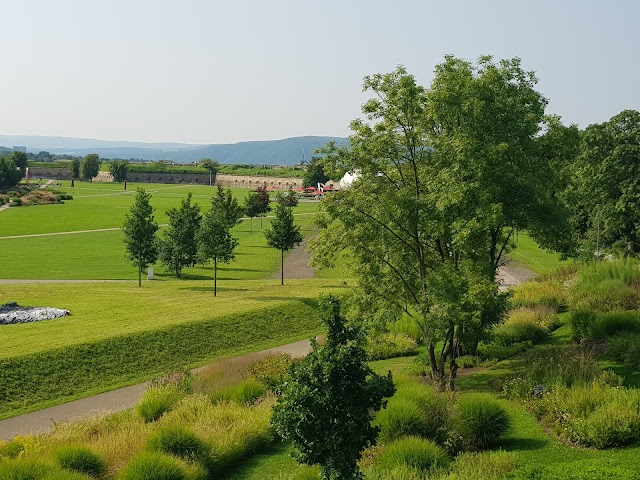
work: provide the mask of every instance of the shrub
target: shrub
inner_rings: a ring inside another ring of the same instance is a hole
[[[435,467],[445,466],[449,463],[449,459],[443,450],[430,440],[425,439],[413,436],[408,436],[396,440],[386,446],[378,459],[378,463],[382,468],[391,469],[398,467],[404,466],[422,471],[427,471]]]
[[[493,331],[493,342],[499,345],[508,346],[518,343],[530,341],[533,343],[538,343],[547,338],[549,334],[549,330],[533,321],[528,319],[515,317],[517,318],[510,318],[504,323],[496,326]]]
[[[210,449],[203,440],[189,430],[179,425],[161,427],[157,432],[148,439],[147,444],[147,448],[152,451],[167,453],[186,460],[193,460],[205,464],[210,456]]]
[[[503,479],[505,475],[512,471],[516,464],[516,454],[513,452],[497,451],[487,451],[483,452],[472,452],[459,454],[455,459],[451,466],[451,472],[437,477],[433,480],[468,480],[472,479],[493,480]]]
[[[607,340],[605,350],[607,355],[615,359],[623,362],[633,367],[640,368],[640,334],[623,334],[611,337]]]
[[[445,430],[450,418],[450,408],[449,406],[452,402],[451,394],[437,392],[432,387],[418,383],[412,382],[404,384],[398,385],[396,393],[392,399],[403,400],[409,400],[416,404],[422,413],[423,432],[421,436],[438,441],[442,440],[445,434]]]
[[[213,402],[228,401],[234,402],[240,404],[252,404],[260,397],[264,395],[267,391],[267,387],[261,382],[254,378],[250,377],[238,383],[224,386],[220,388],[209,396]]]
[[[571,304],[574,309],[584,309],[605,312],[613,310],[633,310],[640,304],[640,292],[637,288],[640,284],[640,270],[637,262],[628,260],[626,261],[597,262],[582,268],[579,274],[579,279],[571,297]]]
[[[368,338],[366,346],[367,355],[370,360],[379,360],[409,355],[413,353],[417,347],[416,341],[408,335],[400,333],[396,334],[388,333],[378,334]]]
[[[20,198],[13,198],[11,201],[11,206],[18,207],[16,206],[21,206],[23,203],[22,199]]]
[[[511,357],[532,347],[534,342],[526,341],[506,346],[493,343],[480,343],[478,347],[478,352],[481,357],[485,359],[489,359],[502,360]]]
[[[180,400],[184,395],[174,387],[167,385],[151,386],[145,393],[136,408],[139,414],[144,418],[145,422],[157,421],[164,413],[172,409]]]
[[[393,334],[403,334],[408,336],[412,338],[417,344],[422,344],[423,338],[423,333],[418,324],[415,320],[405,315],[400,319],[388,324],[389,333],[390,332]]]
[[[613,312],[599,315],[591,327],[590,337],[594,339],[602,339],[622,333],[640,333],[640,312]]]
[[[0,479],[15,480],[36,480],[41,478],[45,475],[53,470],[53,466],[41,460],[30,458],[16,458],[4,462],[0,462]]]
[[[466,395],[461,398],[458,404],[458,410],[456,419],[457,429],[465,441],[470,447],[484,449],[498,441],[500,437],[506,433],[510,426],[510,420],[506,411],[502,405],[489,394],[474,393]]]
[[[168,455],[155,452],[143,452],[130,461],[121,472],[119,476],[119,480],[205,480],[208,476],[202,467],[184,462]]]
[[[513,308],[522,307],[530,307],[545,306],[554,309],[556,312],[561,306],[565,304],[564,293],[562,284],[558,282],[526,282],[516,286],[512,289],[513,293],[510,303]]]
[[[546,328],[550,331],[557,329],[561,324],[558,316],[556,310],[547,306],[541,305],[534,307],[522,307],[510,310],[508,314],[508,318],[507,322],[514,321],[528,321]]]
[[[19,456],[19,454],[25,450],[25,446],[23,442],[22,442],[20,438],[16,438],[11,441],[4,444],[0,444],[0,457],[14,458]]]
[[[106,464],[100,456],[87,447],[81,446],[68,446],[60,448],[54,452],[54,456],[58,464],[63,468],[85,474],[94,477],[99,477],[105,474],[107,470]]]
[[[278,387],[282,382],[288,369],[292,362],[291,355],[284,353],[277,353],[268,355],[261,359],[251,364],[248,370],[248,374],[265,384],[269,388],[276,391]]]
[[[430,430],[429,422],[416,402],[410,399],[393,397],[388,403],[386,408],[381,410],[376,417],[373,425],[380,426],[380,432],[378,438],[380,442],[390,442],[406,435],[410,435],[433,438],[436,432]]]
[[[577,310],[570,313],[570,324],[572,332],[572,337],[576,342],[580,342],[581,340],[590,338],[592,328],[596,321],[597,317],[596,313],[591,310]]]

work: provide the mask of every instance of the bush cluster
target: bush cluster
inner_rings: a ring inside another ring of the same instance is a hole
[[[367,355],[370,360],[379,360],[410,355],[414,353],[418,345],[414,338],[402,333],[380,333],[368,337],[366,347]]]
[[[184,397],[184,394],[173,386],[169,385],[152,386],[146,391],[136,407],[138,412],[146,422],[150,422],[158,420],[164,414],[174,408],[179,401]]]
[[[537,307],[542,306],[550,308],[557,312],[566,302],[562,283],[555,281],[547,281],[543,282],[535,281],[529,281],[516,286],[512,289],[512,295],[510,302],[512,308],[527,307]]]

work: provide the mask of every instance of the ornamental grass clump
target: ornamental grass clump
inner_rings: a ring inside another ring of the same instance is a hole
[[[211,394],[210,397],[213,402],[230,401],[235,403],[248,405],[254,403],[267,392],[267,386],[263,383],[255,378],[249,377],[237,383],[223,386],[218,389]]]
[[[547,338],[549,334],[549,329],[539,324],[534,320],[520,316],[508,318],[505,322],[495,327],[492,333],[493,338],[492,343],[503,346],[510,346],[518,343],[527,342],[538,343]]]
[[[170,425],[162,427],[147,440],[147,450],[169,454],[183,459],[197,462],[205,466],[210,457],[211,450],[205,442],[189,429],[179,425]]]
[[[106,474],[107,470],[107,466],[103,459],[96,453],[89,448],[84,446],[76,445],[78,446],[68,446],[62,447],[56,450],[53,455],[58,464],[63,468],[93,477],[98,478]]]
[[[444,450],[436,445],[433,441],[414,436],[407,436],[398,439],[384,446],[383,450],[378,460],[378,464],[380,468],[391,470],[398,467],[407,467],[425,473],[438,467],[444,467],[449,464],[449,459]]]
[[[510,428],[511,422],[506,410],[498,401],[489,394],[475,393],[462,396],[459,401],[457,409],[456,422],[456,429],[470,449],[484,449],[495,444]]]
[[[545,306],[557,311],[566,303],[563,285],[561,283],[553,281],[543,282],[537,282],[529,281],[513,287],[510,302],[512,308]]]
[[[136,407],[139,414],[144,418],[145,422],[150,422],[158,420],[163,414],[173,409],[176,405],[185,395],[175,387],[170,385],[159,385],[150,388],[146,391],[141,400]]]
[[[171,456],[157,452],[143,452],[134,457],[124,468],[120,473],[117,480],[207,480],[207,474],[203,467],[183,461]]]
[[[379,360],[410,355],[414,353],[418,345],[416,341],[408,335],[401,333],[383,333],[370,336],[367,340],[366,347],[367,354],[370,360]]]

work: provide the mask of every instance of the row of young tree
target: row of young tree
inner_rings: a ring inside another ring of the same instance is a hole
[[[340,148],[331,143],[322,149],[324,169],[335,179],[347,172],[358,172],[359,178],[351,187],[325,199],[320,219],[321,233],[311,243],[314,265],[331,266],[339,253],[348,250],[358,284],[350,305],[359,318],[376,325],[407,315],[417,320],[426,341],[433,382],[441,388],[455,388],[458,355],[473,354],[492,326],[502,320],[506,307],[506,295],[499,292],[495,274],[513,245],[516,231],[526,231],[544,248],[574,256],[589,247],[597,217],[601,219],[600,235],[613,245],[618,237],[629,253],[638,253],[640,120],[638,112],[624,112],[606,124],[591,126],[581,133],[576,126],[563,126],[558,117],[544,114],[548,101],[535,88],[537,79],[533,72],[524,71],[518,58],[496,62],[489,56],[482,57],[475,63],[448,56],[437,68],[430,89],[418,85],[414,77],[401,67],[388,74],[366,76],[363,89],[375,95],[362,106],[365,118],[352,121],[349,145]]]
[[[235,259],[235,250],[239,243],[238,239],[231,234],[231,229],[242,221],[242,216],[247,215],[251,222],[255,216],[263,217],[271,210],[269,194],[264,186],[250,193],[245,199],[245,205],[241,206],[230,190],[218,186],[216,194],[211,198],[211,209],[203,214],[199,205],[191,203],[192,197],[191,192],[181,202],[180,207],[168,210],[169,223],[161,238],[155,237],[159,227],[154,218],[150,195],[143,188],[138,188],[134,203],[126,217],[123,228],[128,259],[138,268],[138,282],[141,287],[142,271],[159,259],[171,273],[181,278],[183,268],[212,262],[214,275],[214,296],[217,296],[217,272],[219,263],[229,263]],[[268,244],[281,252],[282,275],[280,283],[284,284],[284,253],[302,241],[299,227],[294,223],[293,206],[286,195],[280,194],[277,198],[275,218],[265,232]]]

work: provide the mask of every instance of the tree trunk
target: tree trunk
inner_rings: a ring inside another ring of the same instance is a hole
[[[284,285],[284,249],[281,249],[281,285]]]
[[[253,217],[250,217],[250,234],[252,237],[252,223]]]
[[[141,287],[141,274],[142,268],[139,264],[138,268],[139,280],[138,278],[139,282],[139,287]]]
[[[214,257],[214,297],[217,296],[217,257]]]
[[[452,355],[450,361],[449,383],[449,390],[451,391],[455,391],[455,383],[457,375],[458,366],[456,362],[455,355]]]

